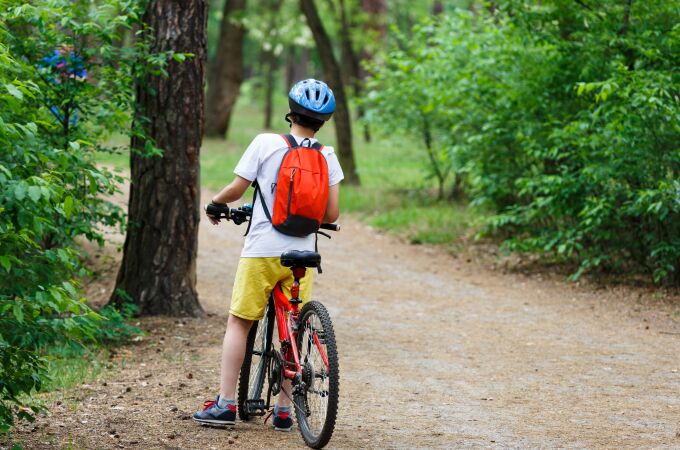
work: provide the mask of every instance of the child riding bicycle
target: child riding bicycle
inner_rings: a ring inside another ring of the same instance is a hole
[[[335,222],[339,215],[339,183],[345,177],[332,147],[324,147],[316,144],[315,134],[331,116],[335,109],[335,100],[331,89],[321,81],[310,79],[296,83],[289,92],[290,111],[285,117],[290,126],[290,134],[286,136],[268,133],[259,134],[248,147],[234,170],[235,176],[233,181],[212,198],[212,203],[224,206],[241,198],[251,184],[255,184],[256,192],[251,221],[237,269],[222,350],[220,391],[215,401],[206,401],[203,409],[192,416],[198,423],[216,425],[234,425],[237,411],[236,388],[240,369],[244,359],[247,337],[253,322],[262,319],[270,293],[279,281],[288,296],[294,279],[291,271],[280,263],[279,255],[290,250],[315,250],[315,235],[295,236],[278,231],[271,219],[275,206],[275,190],[283,160],[293,146],[303,146],[317,149],[322,154],[328,169],[328,197],[322,222]],[[291,431],[293,423],[290,409],[291,383],[287,379],[282,385],[282,393],[278,396],[273,413],[273,427],[280,431]],[[312,278],[310,270],[300,283],[299,297],[305,302],[311,298]],[[207,215],[212,224],[220,223],[218,218]]]

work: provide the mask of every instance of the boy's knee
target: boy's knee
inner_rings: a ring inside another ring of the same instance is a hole
[[[236,316],[232,314],[229,314],[228,322],[228,326],[232,325],[240,328],[244,328],[249,329],[251,326],[253,322],[252,320],[244,319],[240,317]]]

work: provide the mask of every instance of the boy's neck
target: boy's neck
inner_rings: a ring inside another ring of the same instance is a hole
[[[303,127],[297,124],[293,123],[290,129],[291,134],[293,134],[300,137],[307,138],[314,138],[315,134],[315,132],[311,129]]]

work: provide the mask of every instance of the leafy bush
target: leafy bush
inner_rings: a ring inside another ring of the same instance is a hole
[[[680,11],[673,2],[603,2],[596,7],[555,0],[541,3],[510,1],[493,10],[461,11],[418,25],[411,39],[386,55],[386,66],[375,71],[371,98],[373,120],[386,131],[413,133],[426,113],[439,149],[448,149],[448,160],[456,172],[465,174],[465,187],[472,204],[497,212],[489,221],[489,230],[507,235],[506,246],[514,250],[542,253],[553,258],[579,262],[575,278],[591,269],[645,271],[656,281],[680,282],[680,76],[677,62],[680,55]]]
[[[369,107],[366,119],[373,124],[390,134],[395,132],[411,136],[415,140],[420,140],[424,146],[428,176],[436,180],[438,188],[438,197],[443,199],[445,186],[451,172],[450,148],[453,144],[446,115],[436,106],[445,103],[444,97],[449,95],[449,89],[442,89],[443,81],[447,74],[438,63],[449,47],[429,45],[434,27],[431,23],[417,27],[414,31],[415,36],[406,37],[393,30],[401,46],[388,54],[384,64],[376,64],[372,67],[375,74],[373,82],[368,86],[374,88],[363,104]]]
[[[0,147],[0,251],[0,432],[9,431],[15,415],[28,420],[39,409],[30,401],[30,395],[42,388],[47,378],[45,352],[49,345],[79,347],[88,343],[115,340],[137,331],[124,323],[131,311],[118,312],[109,308],[97,313],[86,304],[77,280],[87,273],[75,244],[77,236],[103,243],[99,225],[118,225],[123,217],[121,210],[106,200],[122,179],[94,163],[94,151],[116,151],[99,145],[108,134],[128,127],[136,74],[153,57],[147,56],[144,40],[126,49],[114,45],[123,32],[139,20],[141,8],[134,2],[110,0],[97,3],[47,0],[28,3],[16,1],[4,1],[0,13]]]

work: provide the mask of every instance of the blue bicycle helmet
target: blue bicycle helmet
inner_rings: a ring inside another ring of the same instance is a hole
[[[336,102],[332,91],[324,82],[313,79],[307,79],[298,82],[292,87],[289,93],[289,104],[291,111],[306,116],[323,121],[329,120],[335,110]]]

